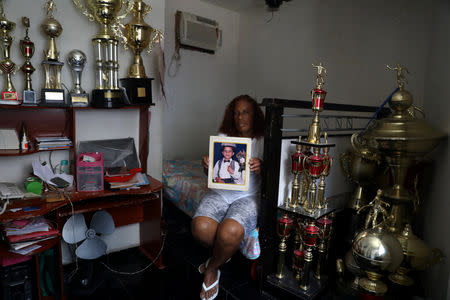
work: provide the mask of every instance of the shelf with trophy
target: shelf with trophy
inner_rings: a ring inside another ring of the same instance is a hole
[[[423,169],[424,156],[433,149],[444,136],[442,132],[432,127],[427,123],[421,110],[413,104],[413,97],[405,88],[406,81],[405,73],[409,73],[406,67],[398,64],[394,67],[386,66],[397,73],[397,87],[387,100],[392,111],[389,116],[373,121],[366,130],[351,136],[351,149],[341,155],[341,165],[351,180],[357,184],[351,203],[355,218],[360,218],[359,225],[351,234],[353,238],[350,248],[344,258],[339,259],[341,264],[350,274],[341,284],[343,295],[360,295],[364,299],[398,295],[410,299],[420,287],[415,280],[417,273],[439,262],[442,258],[442,252],[438,249],[432,249],[413,233],[415,216],[420,207],[418,184],[419,180],[419,170]],[[370,187],[376,187],[376,194],[370,198]]]

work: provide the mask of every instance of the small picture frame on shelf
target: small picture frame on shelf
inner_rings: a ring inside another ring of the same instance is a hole
[[[251,153],[251,139],[249,138],[218,136],[210,136],[209,151],[208,185],[208,188],[219,189],[232,190],[247,191],[249,187],[250,170],[249,161]]]

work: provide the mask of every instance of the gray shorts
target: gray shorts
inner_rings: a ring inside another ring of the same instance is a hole
[[[209,217],[220,223],[226,218],[230,218],[242,225],[245,231],[245,237],[253,230],[256,228],[258,215],[259,197],[258,195],[247,196],[237,199],[230,204],[219,194],[211,190],[205,194],[193,218],[200,216]]]

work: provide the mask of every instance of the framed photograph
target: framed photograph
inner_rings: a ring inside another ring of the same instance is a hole
[[[249,187],[250,172],[249,161],[251,153],[251,138],[246,138],[219,136],[210,136],[209,153],[208,184],[208,188],[221,189],[247,191]]]

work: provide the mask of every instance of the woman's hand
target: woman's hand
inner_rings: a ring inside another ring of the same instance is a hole
[[[250,166],[250,171],[255,173],[260,174],[262,166],[262,161],[258,158],[250,158],[249,162]]]
[[[202,164],[203,168],[208,169],[209,167],[209,157],[210,156],[206,155],[202,157]]]

